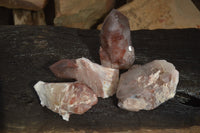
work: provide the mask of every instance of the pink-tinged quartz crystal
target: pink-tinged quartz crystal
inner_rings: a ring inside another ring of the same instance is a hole
[[[151,62],[144,65],[134,65],[126,72],[121,75],[117,91],[117,98],[119,99],[118,106],[122,108],[130,111],[149,110],[153,109],[157,107],[164,102],[171,98],[173,98],[176,92],[176,88],[179,80],[179,72],[175,69],[174,65],[164,60],[155,60]]]
[[[96,94],[86,85],[82,83],[77,82],[71,83],[46,83],[42,81],[39,81],[34,87],[40,99],[42,107],[43,106],[45,106],[52,111],[60,114],[64,120],[68,121],[70,116],[70,114],[82,114],[88,110],[94,105],[96,104],[98,100]]]
[[[100,52],[99,50],[100,56],[101,64],[106,67],[108,67],[118,69],[128,69],[133,63],[135,59],[134,49],[132,46],[130,31],[129,23],[127,17],[122,14],[118,11],[114,9],[110,12],[110,13],[106,18],[103,24],[102,29],[100,35],[101,43]]]
[[[119,70],[110,68],[104,67],[95,63],[93,63],[89,60],[85,58],[78,58],[80,59],[73,60],[65,59],[61,60],[50,66],[51,71],[58,77],[61,78],[71,79],[75,79],[86,84],[95,92],[98,97],[106,98],[113,95],[116,91],[117,86],[119,78]]]

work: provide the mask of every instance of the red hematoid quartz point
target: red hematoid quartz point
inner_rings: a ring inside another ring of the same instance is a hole
[[[106,67],[109,67],[117,69],[128,69],[133,63],[135,59],[135,56],[134,49],[131,44],[132,44],[131,39],[129,23],[127,17],[122,14],[118,11],[114,9],[113,9],[104,21],[102,29],[100,35],[101,43],[100,52],[99,50],[100,56],[101,64]]]

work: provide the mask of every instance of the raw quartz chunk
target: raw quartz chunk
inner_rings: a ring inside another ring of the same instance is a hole
[[[132,46],[130,31],[129,23],[127,17],[122,14],[118,11],[114,9],[110,12],[110,13],[106,18],[103,24],[102,29],[100,35],[101,43],[100,52],[99,50],[100,56],[101,64],[106,67],[108,67],[118,69],[128,69],[133,63],[135,59],[134,49]]]
[[[77,82],[71,83],[46,83],[42,81],[37,82],[34,87],[39,97],[42,106],[46,106],[49,109],[61,115],[64,120],[68,121],[70,116],[70,114],[82,114],[88,110],[94,105],[96,104],[98,100],[96,94],[86,85],[82,83]]]
[[[117,91],[117,98],[119,99],[118,106],[124,109],[132,111],[146,110],[150,110],[155,108],[159,106],[161,104],[169,99],[174,97],[179,79],[179,72],[175,69],[174,65],[164,60],[155,60],[153,61],[142,66],[143,65],[134,65],[126,72],[121,75]]]
[[[86,84],[95,92],[98,97],[106,98],[113,95],[116,91],[117,86],[119,78],[119,70],[110,68],[104,67],[95,63],[93,63],[89,60],[85,58],[78,58],[80,59],[73,60],[65,59],[61,60],[50,66],[51,71],[58,77],[61,78],[71,79],[75,79]]]

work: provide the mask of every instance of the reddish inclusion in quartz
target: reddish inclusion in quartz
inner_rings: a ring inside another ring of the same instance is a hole
[[[111,45],[111,49],[110,50],[112,51],[109,51],[113,54],[110,54],[115,56],[111,56],[111,59],[112,63],[118,63],[118,64],[122,63],[121,60],[123,57],[126,51],[124,48],[120,47],[120,45]],[[117,33],[113,33],[113,36],[112,34],[111,39],[112,43],[117,44],[119,44],[121,39],[122,40],[125,38],[121,35],[119,34],[121,33],[115,32]],[[126,40],[124,46],[126,46],[127,48],[128,45]]]
[[[76,83],[70,85],[69,88],[68,93],[71,93],[67,95],[70,97],[66,97],[63,102],[63,103],[67,103],[67,106],[66,104],[62,104],[64,105],[60,107],[67,110],[70,106],[71,113],[78,114],[82,114],[86,112],[88,110],[94,105],[98,102],[97,98],[93,91],[88,87],[85,84],[76,82]]]
[[[126,69],[130,67],[133,63],[135,59],[134,53],[134,49],[131,45],[132,42],[131,41],[129,24],[128,19],[122,14],[116,10],[112,10],[105,20],[102,28],[100,36],[101,40],[100,54],[101,64],[104,66],[113,68],[118,69]]]

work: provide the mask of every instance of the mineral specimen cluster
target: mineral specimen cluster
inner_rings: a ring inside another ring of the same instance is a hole
[[[70,114],[82,114],[91,108],[98,101],[97,97],[106,98],[116,93],[117,98],[119,99],[118,106],[123,109],[131,111],[148,110],[152,110],[169,99],[174,97],[179,79],[179,72],[176,70],[174,65],[164,60],[155,60],[149,63],[142,65],[133,65],[135,58],[134,47],[133,49],[128,19],[117,10],[113,9],[104,21],[100,36],[101,44],[99,52],[100,55],[101,65],[94,63],[84,57],[76,59],[63,59],[50,66],[50,69],[56,77],[66,79],[73,79],[77,80],[76,82],[54,83],[47,83],[39,81],[34,87],[40,99],[42,105],[59,114],[63,117],[63,119],[68,121]],[[119,69],[128,69],[128,71],[124,73],[119,77]]]

